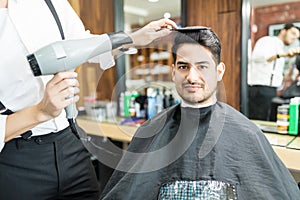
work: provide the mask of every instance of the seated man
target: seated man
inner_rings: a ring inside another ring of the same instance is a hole
[[[225,69],[224,63],[220,61],[221,51],[221,45],[219,39],[211,29],[203,27],[191,27],[178,30],[174,33],[172,79],[175,84],[178,93],[182,100],[182,104],[176,105],[161,112],[143,124],[138,130],[127,151],[121,160],[102,195],[102,199],[132,200],[175,199],[256,199],[262,200],[279,199],[289,200],[299,199],[300,193],[297,184],[287,169],[274,152],[271,146],[259,128],[239,112],[228,105],[217,101],[216,95],[218,82],[222,80]]]
[[[279,97],[276,98],[282,100],[287,100],[286,104],[288,104],[290,99],[294,97],[299,97],[300,95],[300,73],[299,75],[300,69],[300,55],[297,55],[296,58],[295,65],[297,69],[298,73],[295,78],[295,79],[290,86],[285,89]],[[271,102],[274,103],[274,101]]]

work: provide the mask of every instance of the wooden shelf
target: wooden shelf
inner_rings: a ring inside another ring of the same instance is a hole
[[[143,79],[147,82],[152,81],[171,81],[171,71],[172,61],[171,48],[171,44],[159,44],[157,45],[152,45],[151,47],[139,49],[138,53],[130,56],[130,75],[129,79],[136,80]]]

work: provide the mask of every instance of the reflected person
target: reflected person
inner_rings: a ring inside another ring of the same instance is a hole
[[[287,51],[284,50],[285,46],[291,45],[295,40],[299,38],[300,33],[299,28],[292,24],[286,24],[279,32],[278,36],[265,36],[259,39],[256,43],[253,50],[248,69],[248,99],[249,119],[270,120],[272,99],[277,96],[277,90],[282,86],[283,82],[283,77],[285,61],[285,58],[295,57],[294,56],[300,53],[300,47],[295,47],[291,48]]]

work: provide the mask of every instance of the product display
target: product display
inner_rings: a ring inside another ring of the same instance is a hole
[[[289,116],[290,114],[289,121],[289,125],[288,134],[291,135],[298,135],[299,131],[299,113],[300,97],[295,97],[290,100],[289,111]]]
[[[277,128],[277,132],[279,133],[286,134],[288,133],[289,121],[289,105],[280,105],[282,106],[278,106],[277,111],[277,122],[276,120]]]
[[[121,117],[127,117],[142,119],[150,119],[156,114],[160,112],[164,109],[179,103],[179,101],[174,98],[171,91],[164,88],[156,88],[148,87],[150,88],[145,88],[143,92],[133,91],[126,91],[121,93],[119,97],[119,113]]]

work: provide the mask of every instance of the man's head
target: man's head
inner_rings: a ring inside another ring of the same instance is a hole
[[[225,69],[224,63],[220,62],[221,52],[221,44],[218,37],[211,29],[204,27],[188,27],[183,29],[179,29],[174,35],[174,43],[172,48],[173,60],[172,79],[175,83],[177,92],[184,102],[194,106],[212,103],[216,101],[216,94],[217,82],[222,80]]]
[[[296,25],[290,24],[285,24],[284,28],[281,29],[278,36],[283,42],[287,46],[292,44],[295,40],[299,38],[300,34],[299,27],[294,26]]]

